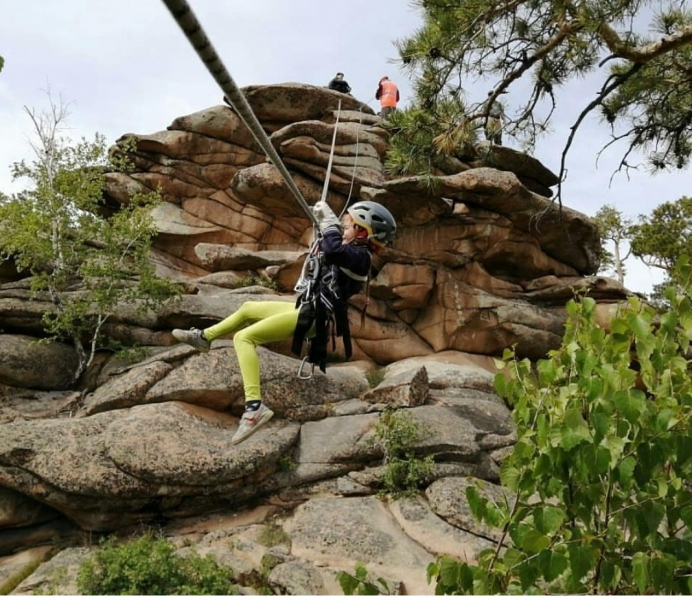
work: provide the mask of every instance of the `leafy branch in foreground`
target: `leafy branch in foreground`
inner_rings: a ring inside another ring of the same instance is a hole
[[[156,232],[150,210],[162,201],[159,192],[132,195],[128,205],[108,218],[101,215],[105,171],[119,167],[108,160],[104,138],[98,135],[91,141],[72,142],[61,135],[68,115],[65,103],[55,104],[50,97],[50,110],[44,114],[26,108],[34,127],[37,141],[32,144],[36,159],[30,163],[23,161],[13,165],[13,178],[27,178],[33,186],[0,202],[0,258],[12,258],[19,270],[31,273],[31,287],[34,297],[47,302],[43,320],[48,339],[68,340],[75,346],[79,362],[74,377],[75,382],[92,362],[99,343],[103,341],[104,324],[127,305],[138,311],[154,309],[179,294],[178,286],[156,276],[148,255]]]
[[[528,360],[517,360],[511,351],[505,352],[505,371],[496,376],[496,390],[512,403],[519,439],[501,469],[501,482],[514,495],[503,503],[492,502],[473,486],[465,491],[474,516],[503,530],[503,538],[496,548],[481,552],[477,565],[463,564],[445,556],[429,567],[428,576],[436,581],[437,593],[498,594],[689,594],[692,590],[692,488],[689,483],[692,478],[692,381],[687,360],[692,336],[692,269],[685,258],[675,274],[684,294],[670,287],[667,294],[671,310],[662,314],[633,297],[611,322],[607,332],[596,323],[596,302],[588,297],[567,303],[568,319],[562,346],[533,367]]]
[[[369,575],[367,569],[362,563],[357,563],[355,569],[355,573],[351,574],[344,571],[339,572],[336,577],[337,581],[345,595],[390,595],[391,591],[386,580],[382,578],[378,578],[374,582]]]

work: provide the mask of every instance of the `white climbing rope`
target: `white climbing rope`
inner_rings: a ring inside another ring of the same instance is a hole
[[[336,119],[334,126],[334,128],[331,146],[327,169],[320,201],[327,203],[326,200],[331,173],[336,142],[338,126],[340,117],[341,105],[341,99],[339,99],[338,103]]]
[[[349,190],[347,198],[343,208],[338,217],[341,218],[351,202],[351,201],[355,180],[358,164],[359,150],[359,136],[362,125],[363,111],[362,105],[359,109],[359,121],[356,133],[356,150],[354,158],[354,162]],[[374,95],[364,104],[368,105],[374,99]]]
[[[348,207],[350,203],[353,191],[354,185],[357,169],[358,164],[359,148],[359,137],[360,129],[362,125],[362,106],[359,110],[359,121],[356,133],[356,151],[355,153],[351,181],[348,195],[340,216],[341,217]]]
[[[237,86],[218,55],[186,0],[162,0],[213,77],[224,93],[228,101],[250,131],[254,138],[277,169],[300,205],[315,227],[319,224],[310,207],[293,180],[280,157],[274,148],[245,97]]]

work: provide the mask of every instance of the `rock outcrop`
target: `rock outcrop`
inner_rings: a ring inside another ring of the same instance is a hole
[[[367,105],[336,92],[299,83],[246,88],[247,98],[309,205],[321,196],[335,128],[337,136],[327,199],[337,213],[355,198],[379,201],[393,212],[400,228],[394,245],[378,256],[364,327],[353,326],[355,362],[335,365],[305,381],[296,377],[301,364],[284,342],[260,349],[263,394],[277,416],[261,431],[237,447],[229,443],[243,408],[242,386],[232,342],[219,339],[205,355],[174,343],[172,327],[209,326],[251,299],[296,299],[292,291],[311,237],[311,223],[234,111],[222,104],[176,119],[165,132],[125,135],[136,142],[131,173],[107,173],[106,210],[115,212],[134,192],[161,189],[165,202],[153,211],[158,233],[152,258],[160,273],[185,284],[183,300],[151,315],[124,307],[105,329],[110,337],[146,348],[147,358],[133,363],[102,352],[76,389],[69,382],[76,358],[70,345],[32,343],[44,336],[41,318],[49,300],[30,294],[28,281],[7,262],[0,266],[0,552],[0,581],[37,557],[53,557],[13,593],[41,592],[57,567],[71,574],[57,591],[73,594],[75,567],[91,550],[76,543],[54,556],[56,547],[41,546],[59,534],[65,540],[78,531],[125,531],[139,523],[161,523],[182,548],[191,543],[242,573],[260,572],[265,555],[273,556],[269,582],[279,592],[293,594],[339,593],[333,575],[360,560],[402,593],[430,593],[424,567],[443,552],[470,561],[498,537],[472,523],[463,489],[477,480],[489,487],[499,482],[499,466],[515,439],[510,411],[493,389],[494,358],[513,345],[520,356],[538,359],[560,344],[567,300],[578,290],[595,297],[604,316],[629,293],[612,280],[597,276],[600,243],[595,225],[585,215],[549,200],[557,177],[535,159],[506,148],[479,145],[474,154],[451,159],[429,188],[417,177],[390,178],[384,167],[389,135]],[[385,408],[403,410],[425,435],[414,444],[416,455],[435,461],[421,497],[381,500],[384,449],[377,432]],[[289,537],[279,545],[263,543],[260,533],[270,517]],[[353,324],[366,301],[363,295],[352,298]],[[255,503],[258,509],[229,517]]]

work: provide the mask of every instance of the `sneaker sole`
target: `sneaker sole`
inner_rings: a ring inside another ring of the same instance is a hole
[[[203,352],[207,352],[211,349],[210,346],[199,345],[191,342],[182,338],[183,337],[179,337],[174,333],[172,333],[173,336],[178,342],[183,343],[196,349]]]
[[[259,429],[271,419],[274,415],[273,411],[267,410],[255,426],[241,437],[232,440],[232,444],[236,445],[240,443],[256,433]]]

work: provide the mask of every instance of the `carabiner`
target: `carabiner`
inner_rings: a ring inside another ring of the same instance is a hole
[[[308,359],[306,355],[301,362],[297,375],[298,379],[305,380],[309,380],[313,377],[315,365],[311,363],[312,368],[309,375],[305,375],[303,371],[304,370],[304,366]]]

